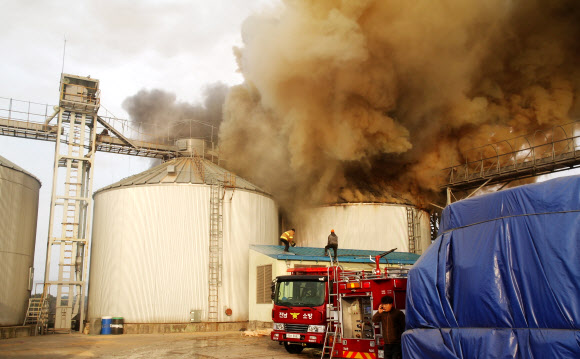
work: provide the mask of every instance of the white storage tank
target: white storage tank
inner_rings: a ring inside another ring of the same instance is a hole
[[[296,239],[301,246],[318,247],[325,247],[330,230],[334,229],[339,239],[339,248],[374,250],[389,250],[397,247],[397,252],[410,252],[420,254],[431,244],[429,213],[411,205],[382,203],[342,203],[340,204],[331,204],[308,209],[302,211],[295,226],[297,230]]]
[[[250,244],[278,244],[278,212],[274,200],[267,193],[239,177],[233,176],[212,162],[195,156],[177,158],[144,172],[97,191],[94,196],[95,205],[91,255],[88,313],[93,331],[97,327],[102,316],[122,316],[125,323],[187,323],[194,321],[240,322],[248,320],[248,256]],[[210,248],[219,250],[222,257],[217,300],[212,299],[212,307],[217,306],[217,318],[213,318],[209,297],[211,288],[209,281]],[[223,242],[220,249],[215,246],[210,247],[210,226],[211,208],[210,201],[212,197],[221,201]],[[224,187],[224,193],[218,196],[212,193],[212,181],[220,181]]]
[[[22,325],[24,320],[32,287],[34,254],[37,222],[40,181],[29,173],[6,159],[0,156],[0,294],[0,326]]]

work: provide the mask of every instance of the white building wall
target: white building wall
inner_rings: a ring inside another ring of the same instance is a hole
[[[30,294],[29,288],[30,270],[33,266],[37,220],[40,183],[32,177],[21,172],[0,165],[0,301],[0,326],[22,325],[25,316]]]
[[[327,243],[328,236],[333,228],[339,239],[339,249],[344,248],[386,251],[395,248],[400,252],[409,252],[407,210],[405,205],[377,204],[372,204],[350,204],[325,206],[308,209],[302,213],[295,226],[296,232],[295,238],[299,246],[318,247],[324,247]],[[418,249],[424,251],[430,243],[429,217],[425,211],[420,213],[424,213],[421,217],[421,242]]]
[[[204,185],[173,184],[169,185],[150,185],[139,187],[125,187],[96,194],[92,243],[89,294],[89,316],[91,320],[105,316],[123,316],[126,323],[179,323],[190,322],[190,310],[203,310],[202,320],[207,320],[208,292],[209,202],[211,187]],[[237,189],[232,198],[230,189],[224,199],[223,234],[223,282],[219,292],[218,321],[248,321],[248,244],[275,244],[277,235],[277,210],[272,199],[262,195]],[[224,312],[225,307],[232,309],[233,315],[229,318]]]
[[[268,322],[272,320],[271,315],[273,304],[272,302],[267,304],[257,304],[257,267],[263,265],[272,265],[272,279],[273,279],[280,275],[284,275],[286,270],[285,268],[282,270],[283,261],[279,261],[266,255],[250,250],[249,253],[249,290],[248,294],[249,312],[249,320],[256,321]]]

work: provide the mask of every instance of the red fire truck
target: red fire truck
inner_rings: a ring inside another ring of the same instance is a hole
[[[406,275],[409,269],[401,268],[394,269],[386,267],[381,270],[379,264],[380,258],[395,250],[391,250],[375,257],[376,268],[372,271],[347,271],[336,265],[320,268],[295,268],[287,269],[291,274],[277,277],[273,285],[273,294],[274,306],[272,311],[273,327],[270,339],[283,343],[289,353],[299,353],[306,347],[315,347],[322,348],[322,358],[326,355],[332,358],[383,358],[381,329],[379,324],[372,323],[371,319],[384,295],[391,295],[394,299],[394,308],[404,309],[407,282]]]

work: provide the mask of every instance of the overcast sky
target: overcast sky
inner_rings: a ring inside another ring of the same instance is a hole
[[[99,79],[102,105],[120,118],[128,118],[121,105],[124,99],[135,94],[142,89],[161,89],[175,94],[179,100],[194,103],[199,102],[203,86],[219,81],[231,85],[242,82],[242,76],[237,72],[232,47],[241,45],[241,25],[248,16],[270,6],[277,4],[278,0],[217,0],[211,1],[189,0],[149,0],[143,1],[111,0],[60,0],[56,1],[36,0],[0,0],[0,21],[3,30],[0,39],[1,56],[0,97],[53,105],[58,103],[59,81],[64,59],[64,72]],[[54,155],[54,143],[0,136],[0,155],[20,166],[37,177],[42,183],[40,198],[35,261],[35,282],[43,282]],[[135,157],[97,153],[93,191],[150,167],[154,161]]]

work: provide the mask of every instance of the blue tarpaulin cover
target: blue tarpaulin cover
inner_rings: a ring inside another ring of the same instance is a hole
[[[580,358],[580,176],[571,176],[519,187],[457,202],[444,209],[438,238],[421,257],[409,273],[408,279],[406,312],[407,328],[402,340],[404,358]]]

